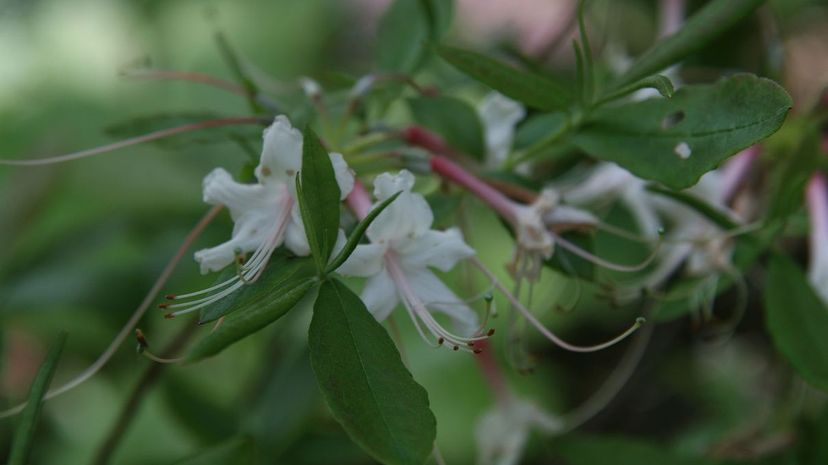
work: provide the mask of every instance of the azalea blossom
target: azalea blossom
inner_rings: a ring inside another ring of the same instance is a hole
[[[809,281],[820,298],[828,307],[828,188],[824,174],[817,173],[811,176],[807,189],[807,203],[810,220],[810,250],[808,274]]]
[[[203,183],[203,197],[205,202],[214,205],[226,205],[234,222],[231,239],[217,246],[195,252],[195,258],[203,273],[219,271],[234,263],[239,267],[236,276],[219,284],[197,292],[181,295],[169,295],[168,299],[185,302],[160,304],[162,308],[176,309],[170,316],[190,312],[204,307],[234,292],[246,284],[254,282],[261,276],[273,252],[283,244],[296,255],[308,255],[310,251],[295,193],[295,177],[301,168],[303,138],[302,133],[293,127],[285,116],[279,115],[263,133],[263,148],[259,165],[254,169],[258,183],[248,184],[238,183],[224,168],[217,168],[206,176]],[[330,153],[342,200],[353,189],[354,179],[342,156],[337,153]],[[245,259],[245,254],[253,253]]]
[[[478,450],[478,465],[515,465],[519,463],[530,434],[532,430],[537,430],[545,434],[553,434],[562,432],[564,425],[561,420],[544,412],[540,407],[528,401],[514,397],[509,397],[502,402],[498,402],[493,408],[484,414],[478,422],[475,433]]]
[[[526,111],[523,105],[497,92],[490,92],[481,103],[478,108],[478,113],[483,126],[486,148],[487,164],[491,167],[496,167],[502,164],[507,158],[512,147],[517,123],[525,117]]]
[[[449,344],[454,350],[473,350],[474,342],[488,337],[479,334],[480,324],[476,313],[460,299],[433,273],[432,268],[445,272],[450,271],[459,261],[475,256],[474,250],[466,244],[457,228],[441,231],[431,229],[434,215],[424,197],[411,191],[416,178],[408,171],[404,169],[395,175],[383,173],[374,180],[374,196],[380,203],[400,191],[399,196],[372,222],[366,232],[371,244],[361,244],[338,270],[342,275],[368,278],[361,296],[369,311],[380,321],[386,319],[397,305],[402,302],[422,338],[433,345]],[[434,318],[431,312],[440,312],[449,316],[457,329],[456,333],[449,331]]]

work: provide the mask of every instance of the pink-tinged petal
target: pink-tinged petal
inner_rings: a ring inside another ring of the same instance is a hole
[[[479,322],[477,314],[472,310],[449,289],[440,279],[427,269],[413,269],[403,268],[411,290],[430,310],[436,310],[449,316],[452,320],[458,334],[468,337],[474,335],[479,328]]]
[[[729,159],[725,165],[721,168],[721,176],[719,180],[721,184],[719,190],[720,197],[718,200],[723,204],[727,204],[736,193],[747,177],[755,161],[759,156],[761,152],[761,146],[757,144],[745,149]]]
[[[445,231],[430,230],[406,243],[398,245],[395,251],[399,254],[403,268],[414,269],[433,267],[445,272],[453,268],[457,262],[475,255],[475,251],[464,241],[458,228],[452,228]]]
[[[385,245],[377,244],[359,244],[348,258],[336,271],[345,276],[370,277],[382,271],[383,259],[386,249]]]
[[[380,201],[387,199],[396,192],[403,191],[372,223],[366,233],[372,242],[385,243],[408,240],[418,236],[429,230],[433,222],[433,214],[430,207],[422,195],[409,192],[414,180],[410,172],[403,170],[398,175],[392,176],[386,173],[377,177],[375,181],[375,197]]]
[[[825,176],[816,172],[811,178],[807,187],[806,198],[810,221],[810,239],[809,243],[810,249],[808,277],[812,285],[828,306],[828,187]]]
[[[285,115],[278,115],[270,127],[266,128],[263,135],[263,148],[260,162],[255,171],[257,179],[263,184],[293,182],[294,175],[301,169],[303,137],[302,133],[293,127]]]
[[[385,270],[381,271],[367,280],[361,294],[362,299],[368,309],[378,321],[382,321],[386,319],[399,302],[399,298],[397,290],[390,276]]]

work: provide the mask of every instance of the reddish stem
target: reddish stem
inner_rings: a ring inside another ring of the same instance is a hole
[[[442,155],[432,155],[430,162],[431,169],[445,179],[458,185],[464,188],[479,198],[495,210],[507,221],[514,221],[516,217],[518,205],[499,191],[470,173],[462,167]]]
[[[371,210],[372,204],[370,196],[364,186],[359,179],[356,179],[352,190],[346,199],[347,204],[357,217],[360,220],[364,219]]]
[[[492,347],[488,340],[484,340],[476,343],[476,348],[480,350],[475,359],[480,370],[486,382],[500,403],[507,403],[511,395],[505,378],[496,360],[493,355]]]

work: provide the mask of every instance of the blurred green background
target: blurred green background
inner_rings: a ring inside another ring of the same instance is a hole
[[[319,0],[162,1],[158,0],[1,0],[0,11],[0,157],[35,158],[94,146],[117,140],[106,131],[148,115],[189,113],[240,116],[250,113],[244,99],[193,83],[124,80],[118,71],[149,63],[152,68],[203,72],[233,80],[214,38],[221,30],[246,62],[258,68],[275,90],[298,87],[298,76],[324,77],[337,70],[356,75],[372,70],[374,20],[383,2]],[[0,405],[11,406],[23,398],[53,336],[62,328],[71,333],[54,385],[71,378],[97,357],[131,314],[188,231],[207,209],[201,200],[201,178],[217,165],[237,173],[249,157],[236,143],[204,135],[186,144],[148,144],[72,163],[36,168],[0,168]],[[111,461],[120,464],[169,464],[234,437],[253,437],[261,463],[310,464],[371,464],[329,415],[319,395],[304,349],[309,309],[301,309],[268,329],[197,365],[169,368],[149,395]],[[800,383],[788,385],[761,329],[761,315],[751,313],[737,336],[708,343],[684,320],[660,327],[638,373],[613,406],[586,429],[593,431],[641,435],[695,455],[710,450],[725,439],[735,437],[821,400]],[[129,341],[99,376],[46,406],[33,464],[91,464],[134,384],[151,362],[135,354]],[[491,400],[471,357],[429,349],[401,319],[405,354],[416,379],[427,388],[438,423],[438,442],[449,465],[474,462],[474,424]],[[826,73],[825,56],[802,50],[824,37],[825,9],[816,2],[778,2],[767,12],[779,21],[779,36],[727,52],[699,54],[697,70],[743,69],[774,74],[804,103],[810,98],[813,74]],[[536,353],[540,361],[532,376],[513,373],[516,389],[556,412],[563,412],[588,396],[616,364],[625,347],[590,356],[562,354],[539,342]],[[631,54],[644,49],[655,37],[656,1],[596,2],[596,33],[605,39],[620,40]],[[507,262],[512,251],[508,235],[492,214],[472,209],[472,242],[492,267]],[[486,46],[506,39],[524,23],[512,19],[499,30],[496,10],[493,19],[474,19],[475,5],[469,0],[460,10],[455,39]],[[140,324],[152,343],[164,344],[185,322],[165,320],[152,309]],[[184,260],[165,290],[201,289],[214,278],[199,275],[195,261]],[[208,228],[192,250],[225,241],[232,224],[225,214]],[[547,463],[553,446],[535,437],[527,463]],[[791,57],[805,52],[810,72],[776,66],[780,54]],[[612,334],[629,315],[600,310],[604,323],[590,322]],[[0,419],[0,457],[6,457],[13,419]],[[564,319],[575,329],[568,336],[596,338],[595,331],[582,333],[576,330],[591,314]],[[534,39],[512,34],[528,54],[538,50]],[[815,431],[828,431],[828,420],[815,420]],[[558,294],[559,288],[538,289],[543,296]],[[550,2],[546,5],[560,9],[566,2]],[[531,14],[542,1],[524,8]],[[567,67],[568,59],[552,58]]]

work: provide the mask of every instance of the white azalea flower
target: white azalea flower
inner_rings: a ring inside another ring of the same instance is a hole
[[[284,243],[289,250],[302,257],[310,252],[296,197],[295,186],[295,176],[301,168],[303,139],[302,133],[293,127],[285,116],[276,116],[272,125],[265,130],[263,136],[263,147],[260,162],[254,172],[258,182],[253,184],[237,183],[228,172],[222,168],[215,169],[205,177],[203,184],[203,201],[215,205],[226,205],[234,222],[231,239],[217,246],[195,252],[195,259],[200,265],[202,273],[218,271],[234,263],[240,264],[236,276],[222,283],[194,293],[169,297],[173,300],[196,299],[174,304],[162,304],[162,308],[178,309],[171,316],[200,309],[230,294],[248,283],[256,281],[265,268],[273,252]],[[331,159],[343,200],[353,187],[354,179],[342,156],[332,152]],[[243,255],[251,252],[251,256],[243,261]]]
[[[455,349],[472,350],[474,341],[485,339],[487,335],[477,335],[479,324],[477,315],[444,284],[429,268],[434,268],[445,272],[451,270],[459,261],[474,256],[474,250],[465,243],[458,229],[439,231],[431,229],[433,214],[423,195],[411,192],[415,177],[405,169],[394,176],[387,173],[378,176],[374,183],[374,195],[379,203],[398,192],[402,192],[373,222],[365,233],[372,243],[359,245],[348,259],[338,270],[343,275],[368,278],[362,293],[362,300],[378,321],[384,320],[401,301],[424,340],[434,345],[448,344]],[[451,316],[459,334],[448,331],[432,315],[433,310]],[[431,336],[427,336],[423,326]]]
[[[533,403],[522,399],[510,398],[484,414],[477,424],[476,433],[476,438],[478,449],[478,465],[515,465],[519,463],[530,434],[533,429],[549,434],[560,433],[563,429],[563,422],[559,419],[549,415]]]
[[[810,234],[810,251],[808,277],[812,286],[824,303],[828,307],[828,188],[824,174],[816,174],[810,179],[807,190],[807,201],[811,227]]]
[[[526,111],[521,104],[497,92],[491,92],[484,99],[478,107],[478,113],[482,122],[487,153],[487,162],[490,167],[497,167],[506,160],[512,147],[517,123],[525,117]]]

